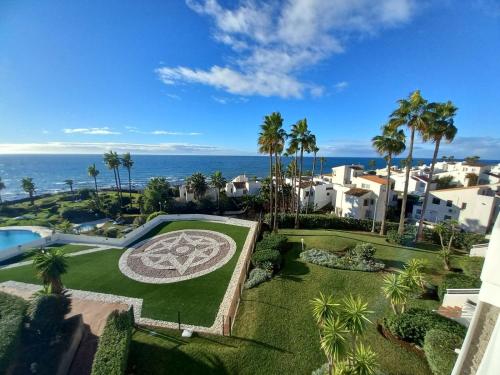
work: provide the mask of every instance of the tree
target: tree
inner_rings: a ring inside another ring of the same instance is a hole
[[[301,191],[302,180],[303,164],[303,158],[304,152],[310,153],[316,143],[315,137],[308,128],[307,120],[308,119],[304,118],[292,126],[290,137],[292,140],[293,144],[297,145],[297,147],[300,151],[300,165],[298,177],[298,188],[296,205],[295,224],[295,228],[298,229],[299,227],[300,195]]]
[[[191,176],[187,178],[186,183],[188,189],[192,191],[194,195],[194,199],[199,201],[202,197],[203,198],[206,193],[208,189],[208,185],[206,181],[205,176],[201,173],[198,172],[191,175]]]
[[[212,174],[210,181],[211,186],[215,188],[217,192],[217,208],[219,211],[220,207],[220,191],[225,187],[227,182],[225,178],[223,176],[221,171],[217,171]]]
[[[405,178],[405,182],[398,233],[403,235],[406,215],[406,207],[408,196],[408,190],[410,171],[413,161],[413,151],[415,136],[416,133],[424,130],[429,122],[430,113],[429,115],[428,102],[420,95],[420,90],[416,90],[406,99],[401,99],[398,101],[399,107],[390,115],[389,126],[392,130],[398,129],[403,126],[408,128],[410,132],[410,141],[407,158]]]
[[[386,126],[382,128],[382,135],[376,136],[372,138],[372,145],[379,154],[383,156],[387,163],[387,174],[386,191],[384,205],[384,213],[381,224],[380,235],[385,235],[385,225],[389,203],[391,187],[391,170],[393,157],[402,153],[405,149],[405,133],[401,130],[392,130],[390,127]]]
[[[66,220],[64,220],[59,224],[58,224],[56,228],[61,232],[64,233],[73,233],[73,225],[70,221]]]
[[[392,273],[384,276],[383,281],[382,290],[385,297],[389,300],[394,313],[396,314],[404,312],[410,290],[410,289],[406,284],[404,278],[397,274]]]
[[[325,157],[321,157],[319,158],[320,164],[320,176],[323,177],[323,168],[325,162],[326,164],[327,159]]]
[[[376,160],[372,159],[368,161],[368,166],[370,170],[375,170],[376,166]]]
[[[438,235],[440,240],[441,249],[440,254],[443,260],[444,269],[449,271],[451,267],[451,256],[453,252],[452,247],[453,240],[455,236],[459,229],[459,225],[458,221],[454,220],[447,220],[442,222],[435,225],[434,230]]]
[[[94,178],[95,192],[98,199],[98,193],[97,176],[98,176],[100,172],[96,167],[95,163],[91,165],[87,168],[87,170],[88,176]]]
[[[132,204],[132,195],[131,174],[131,170],[134,164],[134,162],[131,157],[130,153],[126,153],[122,155],[121,159],[121,163],[128,173],[129,196],[130,200],[130,204]]]
[[[0,192],[6,188],[6,186],[4,182],[3,183],[1,176],[0,179]],[[0,203],[2,203],[2,199],[0,194]]]
[[[22,179],[21,188],[22,186],[23,191],[24,191],[29,194],[30,202],[31,205],[34,205],[34,193],[36,189],[35,183],[34,183],[32,178],[28,177]]]
[[[468,181],[467,186],[476,186],[478,183],[478,178],[479,178],[477,174],[473,173],[467,173],[467,175],[465,176]]]
[[[452,142],[457,132],[457,129],[454,125],[454,119],[457,109],[452,103],[451,101],[444,103],[431,103],[429,106],[431,116],[427,127],[423,130],[422,135],[423,140],[433,142],[435,146],[425,191],[422,207],[422,211],[420,216],[416,239],[418,241],[423,241],[424,215],[427,208],[431,184],[433,179],[435,166],[438,156],[440,144],[443,139],[449,143]]]
[[[63,182],[70,188],[70,192],[74,199],[74,197],[73,187],[74,181],[72,179],[67,179]]]
[[[149,180],[144,190],[143,197],[139,203],[138,201],[140,207],[142,205],[142,201],[144,202],[144,208],[145,212],[150,213],[157,211],[165,211],[168,203],[171,199],[170,186],[169,182],[163,177],[154,177]]]
[[[468,156],[464,158],[465,163],[472,165],[477,164],[480,158],[481,157],[476,155],[474,156]]]
[[[313,163],[311,176],[309,188],[308,203],[308,205],[306,207],[306,215],[308,212],[308,210],[311,203],[310,204],[312,193],[312,189],[314,178],[315,169],[316,163],[317,153],[319,150],[319,148],[315,144],[311,146],[311,150],[313,153]]]
[[[61,294],[63,290],[63,286],[61,276],[66,273],[68,267],[66,257],[61,249],[49,249],[51,250],[37,252],[33,259],[33,265],[39,278],[40,278],[44,285],[49,286],[53,294]]]
[[[436,183],[436,190],[446,189],[452,187],[456,186],[456,184],[452,182],[454,180],[453,176],[442,176],[444,177],[437,178],[433,181]]]
[[[112,151],[110,151],[104,154],[104,162],[108,169],[113,170],[115,181],[115,183],[120,203],[120,206],[122,206],[121,183],[119,175],[119,167],[121,163],[120,158],[119,158],[117,153]]]

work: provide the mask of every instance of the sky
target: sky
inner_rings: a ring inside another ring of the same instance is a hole
[[[486,159],[500,159],[500,0],[344,0],[232,1],[210,0],[166,1],[34,1],[0,0],[0,153],[100,153],[107,150],[148,154],[201,154],[252,155],[257,153],[256,139],[264,115],[279,110],[285,121],[285,129],[305,117],[317,139],[320,156],[374,156],[370,139],[378,134],[399,100],[417,88],[428,101],[452,101],[459,109],[455,121],[458,131],[455,142],[441,146],[441,154],[462,157],[474,154]],[[431,157],[433,145],[418,141],[415,152],[417,157]]]

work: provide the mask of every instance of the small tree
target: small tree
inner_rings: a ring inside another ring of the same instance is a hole
[[[145,212],[150,213],[157,211],[162,211],[166,210],[166,205],[171,199],[170,189],[170,185],[168,181],[163,177],[154,177],[149,180],[144,190],[143,199],[138,202],[139,206],[144,205]]]
[[[208,189],[208,185],[206,181],[205,176],[201,173],[197,172],[190,176],[187,180],[187,185],[189,189],[193,192],[195,200],[200,200],[204,196]]]
[[[30,202],[31,205],[34,205],[34,193],[36,188],[35,183],[34,183],[32,178],[28,177],[22,179],[22,183],[21,184],[22,188],[25,192],[29,194]]]
[[[217,192],[217,208],[219,211],[220,207],[220,193],[221,189],[225,187],[227,182],[220,171],[215,171],[210,178],[210,182],[211,186],[215,188]]]
[[[370,170],[375,170],[376,166],[377,165],[376,160],[372,159],[368,161],[368,166]]]
[[[455,236],[458,231],[458,221],[454,220],[448,220],[442,222],[438,224],[433,228],[438,235],[440,240],[441,248],[440,255],[443,260],[444,270],[450,270],[451,266],[451,256],[453,252],[452,247],[453,240]]]
[[[477,174],[473,173],[469,173],[465,176],[468,181],[467,185],[468,187],[472,186],[476,186],[478,184],[478,180],[479,178]]]
[[[65,233],[72,233],[73,231],[73,225],[70,221],[66,220],[64,220],[56,227],[60,232]]]
[[[384,295],[389,300],[394,313],[397,314],[404,312],[408,298],[409,293],[410,289],[406,284],[404,279],[401,275],[392,273],[385,276],[383,280],[383,284],[382,289]]]
[[[73,197],[74,200],[74,194],[73,189],[74,181],[71,179],[67,179],[63,182],[70,188],[70,192]]]
[[[36,254],[33,259],[33,265],[37,273],[37,276],[42,280],[43,284],[50,287],[53,294],[61,294],[63,291],[63,286],[61,276],[67,272],[67,266],[68,268],[66,257],[61,249],[52,249],[48,251],[41,251]]]

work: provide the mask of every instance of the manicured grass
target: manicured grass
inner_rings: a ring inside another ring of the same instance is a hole
[[[342,250],[346,245],[361,242],[372,242],[377,248],[376,257],[387,263],[390,267],[401,268],[406,261],[412,258],[422,258],[427,260],[426,272],[429,279],[437,282],[442,278],[441,261],[436,251],[429,247],[425,250],[391,245],[382,238],[367,233],[319,230],[283,230],[291,242],[290,249],[285,255],[285,266],[281,273],[271,281],[244,292],[232,338],[203,335],[190,339],[182,339],[177,331],[169,330],[158,330],[155,335],[139,330],[134,335],[129,362],[130,370],[136,373],[161,374],[166,373],[203,374],[308,374],[326,361],[319,347],[318,335],[311,313],[309,301],[321,292],[332,293],[337,299],[349,294],[360,295],[369,302],[369,308],[375,312],[370,319],[375,323],[385,315],[390,313],[390,306],[380,292],[383,274],[331,269],[302,262],[299,257],[301,246],[300,239],[304,238],[306,248],[321,248],[336,251]],[[377,353],[383,374],[420,374],[431,375],[426,360],[385,340],[376,330],[376,323],[368,329],[366,340]],[[436,308],[439,302],[432,300],[414,300],[412,305]]]
[[[54,244],[46,248],[48,249],[53,248],[58,248],[62,250],[66,254],[77,252],[90,249],[95,246],[82,245],[70,244]],[[0,262],[0,266],[2,266],[15,263],[29,260],[33,258],[35,252],[40,250],[38,249],[33,249],[28,251],[21,255]]]
[[[220,268],[209,274],[189,280],[167,284],[148,284],[135,281],[122,274],[118,267],[118,261],[124,250],[120,249],[114,249],[68,258],[68,272],[63,278],[64,285],[69,288],[114,294],[144,299],[142,315],[146,317],[170,321],[177,321],[177,312],[181,312],[181,319],[183,323],[207,326],[212,325],[234,269],[248,232],[248,228],[217,223],[198,221],[178,221],[164,224],[156,231],[163,233],[183,229],[204,229],[217,231],[228,235],[234,239],[237,245],[237,251],[230,261]],[[0,281],[11,280],[38,283],[31,266],[26,266],[0,271]]]

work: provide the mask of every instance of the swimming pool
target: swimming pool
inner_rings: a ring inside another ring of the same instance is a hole
[[[0,250],[1,250],[13,247],[36,240],[41,238],[41,235],[32,231],[28,230],[14,229],[8,229],[6,230],[0,230]]]

